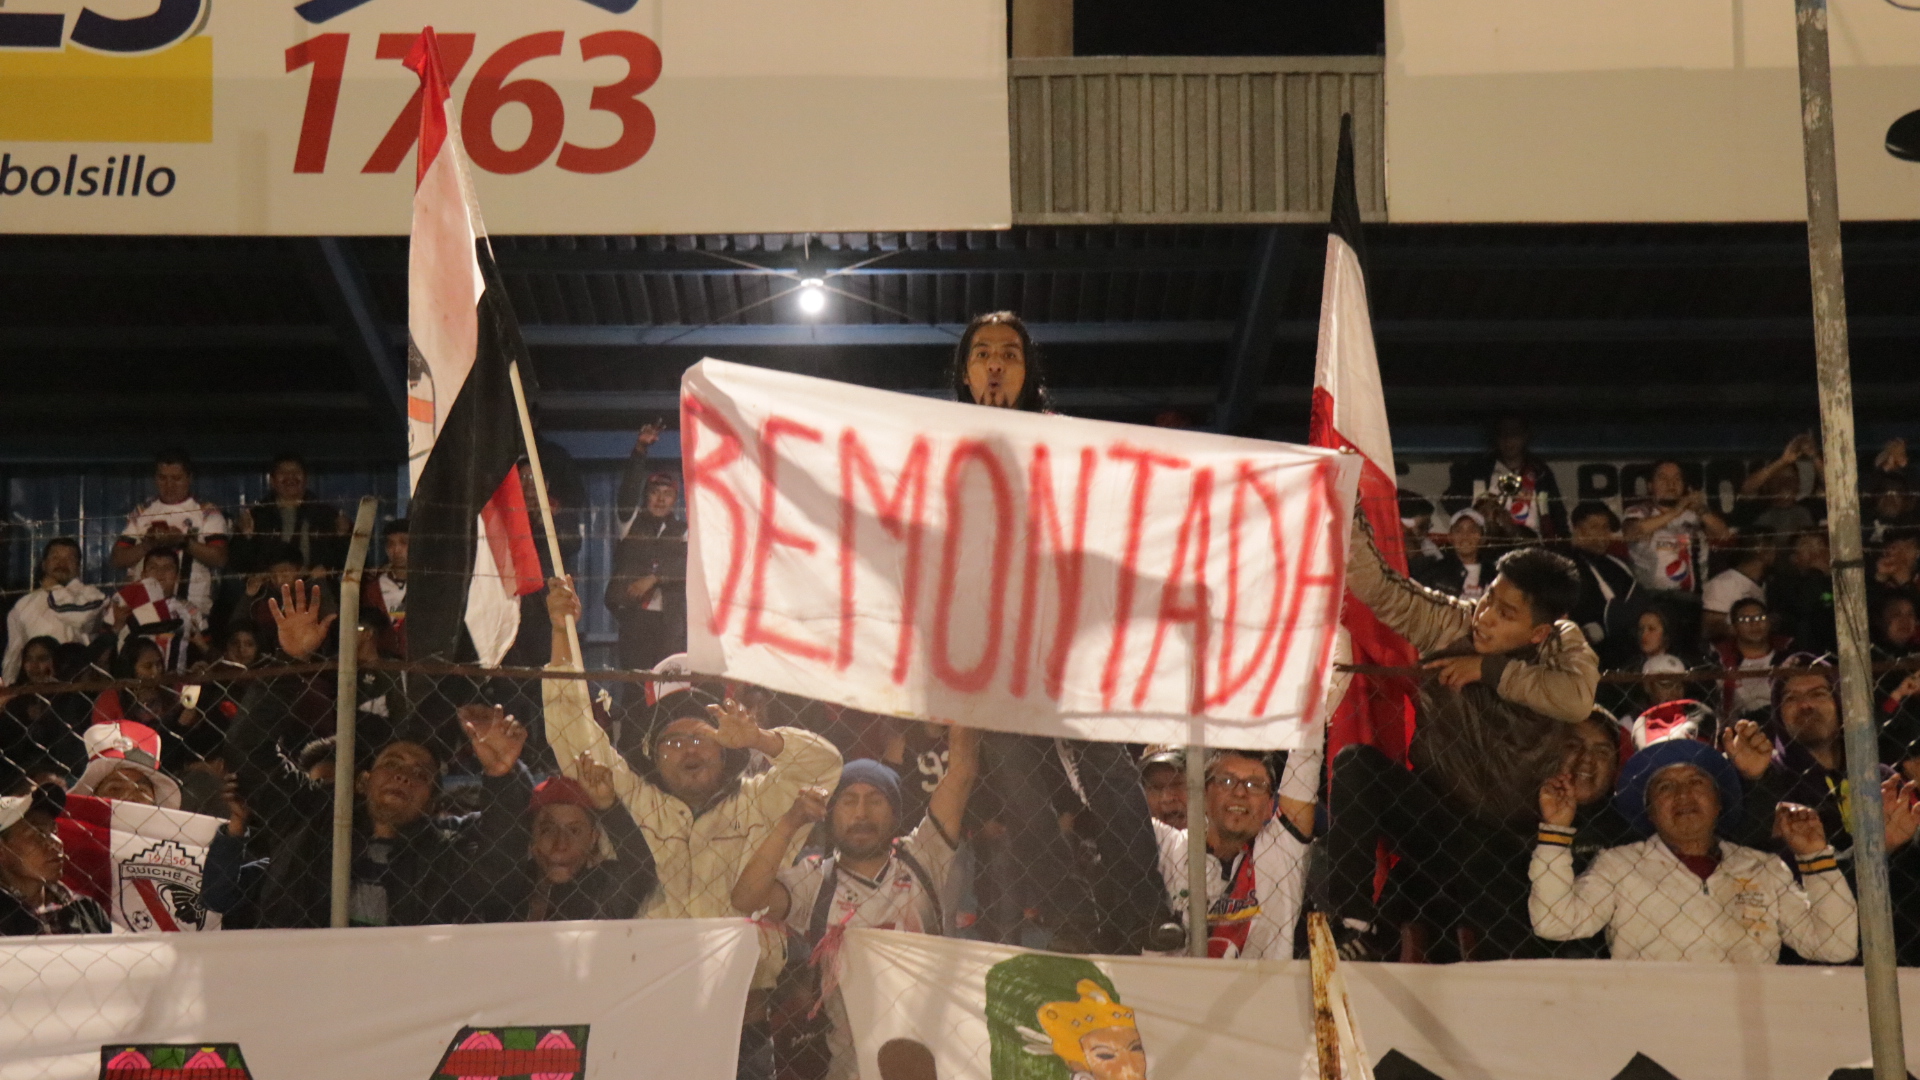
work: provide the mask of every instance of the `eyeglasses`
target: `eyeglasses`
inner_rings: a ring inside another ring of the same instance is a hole
[[[1266,781],[1231,777],[1209,777],[1208,785],[1221,787],[1230,794],[1249,794],[1264,797],[1271,793],[1271,787]]]
[[[1733,617],[1731,621],[1736,624],[1755,624],[1768,622],[1770,617],[1764,614]]]

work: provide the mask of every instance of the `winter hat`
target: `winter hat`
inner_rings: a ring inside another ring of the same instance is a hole
[[[597,815],[598,808],[582,785],[570,778],[562,775],[554,775],[543,781],[535,787],[528,801],[527,812],[530,817],[548,805],[572,805],[580,807],[590,815]]]
[[[675,692],[692,689],[692,673],[687,664],[687,654],[682,652],[670,655],[659,662],[651,669],[656,675],[681,677],[672,681],[662,680],[644,683],[646,703],[650,706],[657,705],[661,699]]]
[[[1684,661],[1670,653],[1662,653],[1645,660],[1641,667],[1641,675],[1683,675],[1688,673],[1688,667]]]
[[[1661,770],[1673,765],[1689,765],[1700,769],[1713,780],[1719,792],[1721,805],[1717,831],[1724,835],[1739,820],[1742,803],[1741,779],[1729,760],[1717,749],[1689,738],[1668,738],[1637,752],[1622,768],[1616,789],[1616,809],[1643,835],[1651,835],[1654,829],[1647,811],[1647,788],[1652,778]]]
[[[677,479],[671,474],[664,472],[653,472],[647,478],[643,490],[650,489],[656,486],[665,486],[673,490],[677,495],[679,491],[679,484]]]
[[[851,784],[866,784],[875,788],[887,799],[897,817],[901,808],[901,791],[897,773],[889,766],[876,760],[863,758],[847,762],[842,769],[839,781],[829,802],[830,807]]]
[[[1638,749],[1672,738],[1687,738],[1712,744],[1717,733],[1717,715],[1713,709],[1699,701],[1691,699],[1679,699],[1650,707],[1634,719],[1632,727],[1633,746]]]
[[[177,781],[160,770],[161,742],[157,731],[144,724],[125,720],[96,723],[82,734],[89,758],[86,770],[72,789],[75,794],[89,794],[112,773],[122,769],[132,769],[145,775],[153,783],[157,805],[169,809],[180,809],[182,792]]]
[[[65,814],[66,792],[56,785],[48,784],[39,787],[27,794],[16,796],[0,796],[0,833],[4,833],[22,820],[33,810],[44,810],[57,819]]]
[[[1449,529],[1463,520],[1470,520],[1484,529],[1486,525],[1485,516],[1478,511],[1470,508],[1459,511],[1453,515],[1449,521]]]

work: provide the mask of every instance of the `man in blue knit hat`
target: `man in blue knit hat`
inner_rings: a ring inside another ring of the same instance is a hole
[[[732,890],[733,906],[743,914],[762,913],[805,937],[818,970],[831,1028],[827,1041],[833,1057],[827,1080],[850,1080],[859,1073],[845,1007],[838,990],[840,941],[847,927],[886,929],[942,935],[945,921],[942,906],[968,800],[977,774],[978,732],[955,725],[950,730],[948,768],[930,798],[925,818],[900,835],[900,779],[891,767],[868,758],[846,762],[832,796],[819,789],[804,789],[748,864]],[[828,821],[829,851],[804,857],[791,867],[781,865],[795,838],[821,820]]]
[[[1791,870],[1778,856],[1724,840],[1742,813],[1741,781],[1730,761],[1712,745],[1678,736],[1644,747],[1621,769],[1615,806],[1647,840],[1602,851],[1583,874],[1574,875],[1572,847],[1577,800],[1570,775],[1552,777],[1540,790],[1541,822],[1531,868],[1530,914],[1535,933],[1550,940],[1574,940],[1605,931],[1613,959],[1754,963],[1776,963],[1783,944],[1811,962],[1838,964],[1852,960],[1858,948],[1855,903],[1817,813],[1808,807],[1782,802],[1775,811],[1774,826],[1792,852],[1797,865]]]

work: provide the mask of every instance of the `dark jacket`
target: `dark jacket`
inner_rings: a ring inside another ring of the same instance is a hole
[[[230,756],[271,858],[259,887],[259,926],[277,928],[308,928],[329,926],[333,785],[315,782],[286,762],[277,737],[287,718],[275,698],[276,683],[261,682],[248,689],[229,732]],[[531,781],[523,766],[504,777],[482,779],[483,811],[455,819],[421,818],[401,832],[383,877],[388,890],[388,925],[416,925],[475,922],[484,896],[468,893],[479,825],[489,803],[524,804]],[[356,814],[352,848],[356,862],[365,852],[372,832],[364,814]]]
[[[63,885],[56,884],[51,887],[66,899],[48,911],[36,913],[20,897],[0,887],[0,937],[78,934],[104,934],[112,932],[109,916],[99,903],[90,897],[74,894]]]
[[[1410,567],[1409,576],[1419,584],[1452,597],[1461,597],[1464,593],[1467,576],[1467,566],[1454,551],[1450,550],[1437,558],[1420,559]],[[1480,569],[1477,586],[1483,591],[1491,585],[1494,574],[1493,563],[1482,555],[1477,561]]]
[[[1634,645],[1633,623],[1636,580],[1631,565],[1612,554],[1595,555],[1576,549],[1570,555],[1580,572],[1581,588],[1579,598],[1569,616],[1585,632],[1588,639],[1602,655],[1616,659]]]
[[[515,792],[513,796],[496,799],[481,816],[481,855],[475,864],[475,886],[484,899],[481,918],[487,922],[528,921],[534,896],[544,888],[547,894],[544,921],[626,919],[634,917],[658,883],[654,859],[646,840],[625,807],[618,803],[598,815],[598,821],[616,857],[588,868],[566,883],[541,883],[535,862],[529,857],[531,816],[526,810],[526,792]]]
[[[299,552],[304,566],[323,566],[335,569],[343,568],[350,537],[346,533],[346,520],[339,508],[310,499],[299,504],[290,516],[275,502],[260,503],[247,508],[252,520],[253,532],[249,535],[231,537],[230,561],[234,570],[243,574],[267,570],[265,562],[280,543],[289,543]]]

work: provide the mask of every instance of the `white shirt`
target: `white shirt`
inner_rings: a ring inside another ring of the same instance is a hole
[[[61,644],[88,641],[99,624],[106,598],[100,589],[76,580],[64,586],[36,589],[23,596],[9,612],[6,623],[7,637],[4,660],[0,662],[0,675],[7,686],[17,682],[21,671],[23,650],[27,641],[40,636],[51,637]]]
[[[895,841],[895,853],[873,879],[864,878],[839,865],[834,877],[835,887],[823,930],[836,927],[886,929],[937,935],[943,934],[938,897],[946,893],[956,848],[929,815],[911,832]],[[813,855],[779,871],[778,878],[789,894],[788,925],[804,937],[809,933],[820,890],[832,866],[824,856]],[[827,1041],[832,1056],[826,1080],[851,1080],[858,1075],[858,1062],[839,980],[838,953],[832,953],[833,972],[823,972],[823,985],[833,986],[824,1007],[831,1023]],[[926,874],[925,880],[900,855],[904,851]]]
[[[1636,576],[1643,588],[1655,591],[1699,591],[1699,564],[1704,552],[1705,540],[1704,526],[1696,512],[1689,510],[1676,516],[1647,536],[1628,545]],[[1623,516],[1625,520],[1642,520],[1663,512],[1665,508],[1650,504],[1629,507]]]
[[[226,519],[217,507],[190,498],[181,502],[168,504],[154,500],[130,512],[123,537],[134,542],[142,541],[151,525],[163,522],[200,543],[225,543],[228,531]],[[202,612],[212,610],[213,569],[188,555],[183,544],[178,550],[182,561],[181,572],[186,585],[186,599]],[[128,569],[128,580],[137,580],[142,568],[137,564]]]
[[[1226,959],[1293,959],[1295,925],[1302,907],[1308,840],[1296,833],[1289,819],[1277,812],[1250,844],[1251,867],[1246,866],[1247,850],[1227,865],[1209,852],[1207,881],[1210,933],[1210,954],[1223,954]],[[1173,911],[1185,919],[1188,905],[1188,834],[1154,819],[1161,870]],[[1251,873],[1251,895],[1239,898],[1230,897],[1230,887],[1241,872]],[[1222,937],[1222,931],[1232,923],[1247,922],[1244,948]]]

